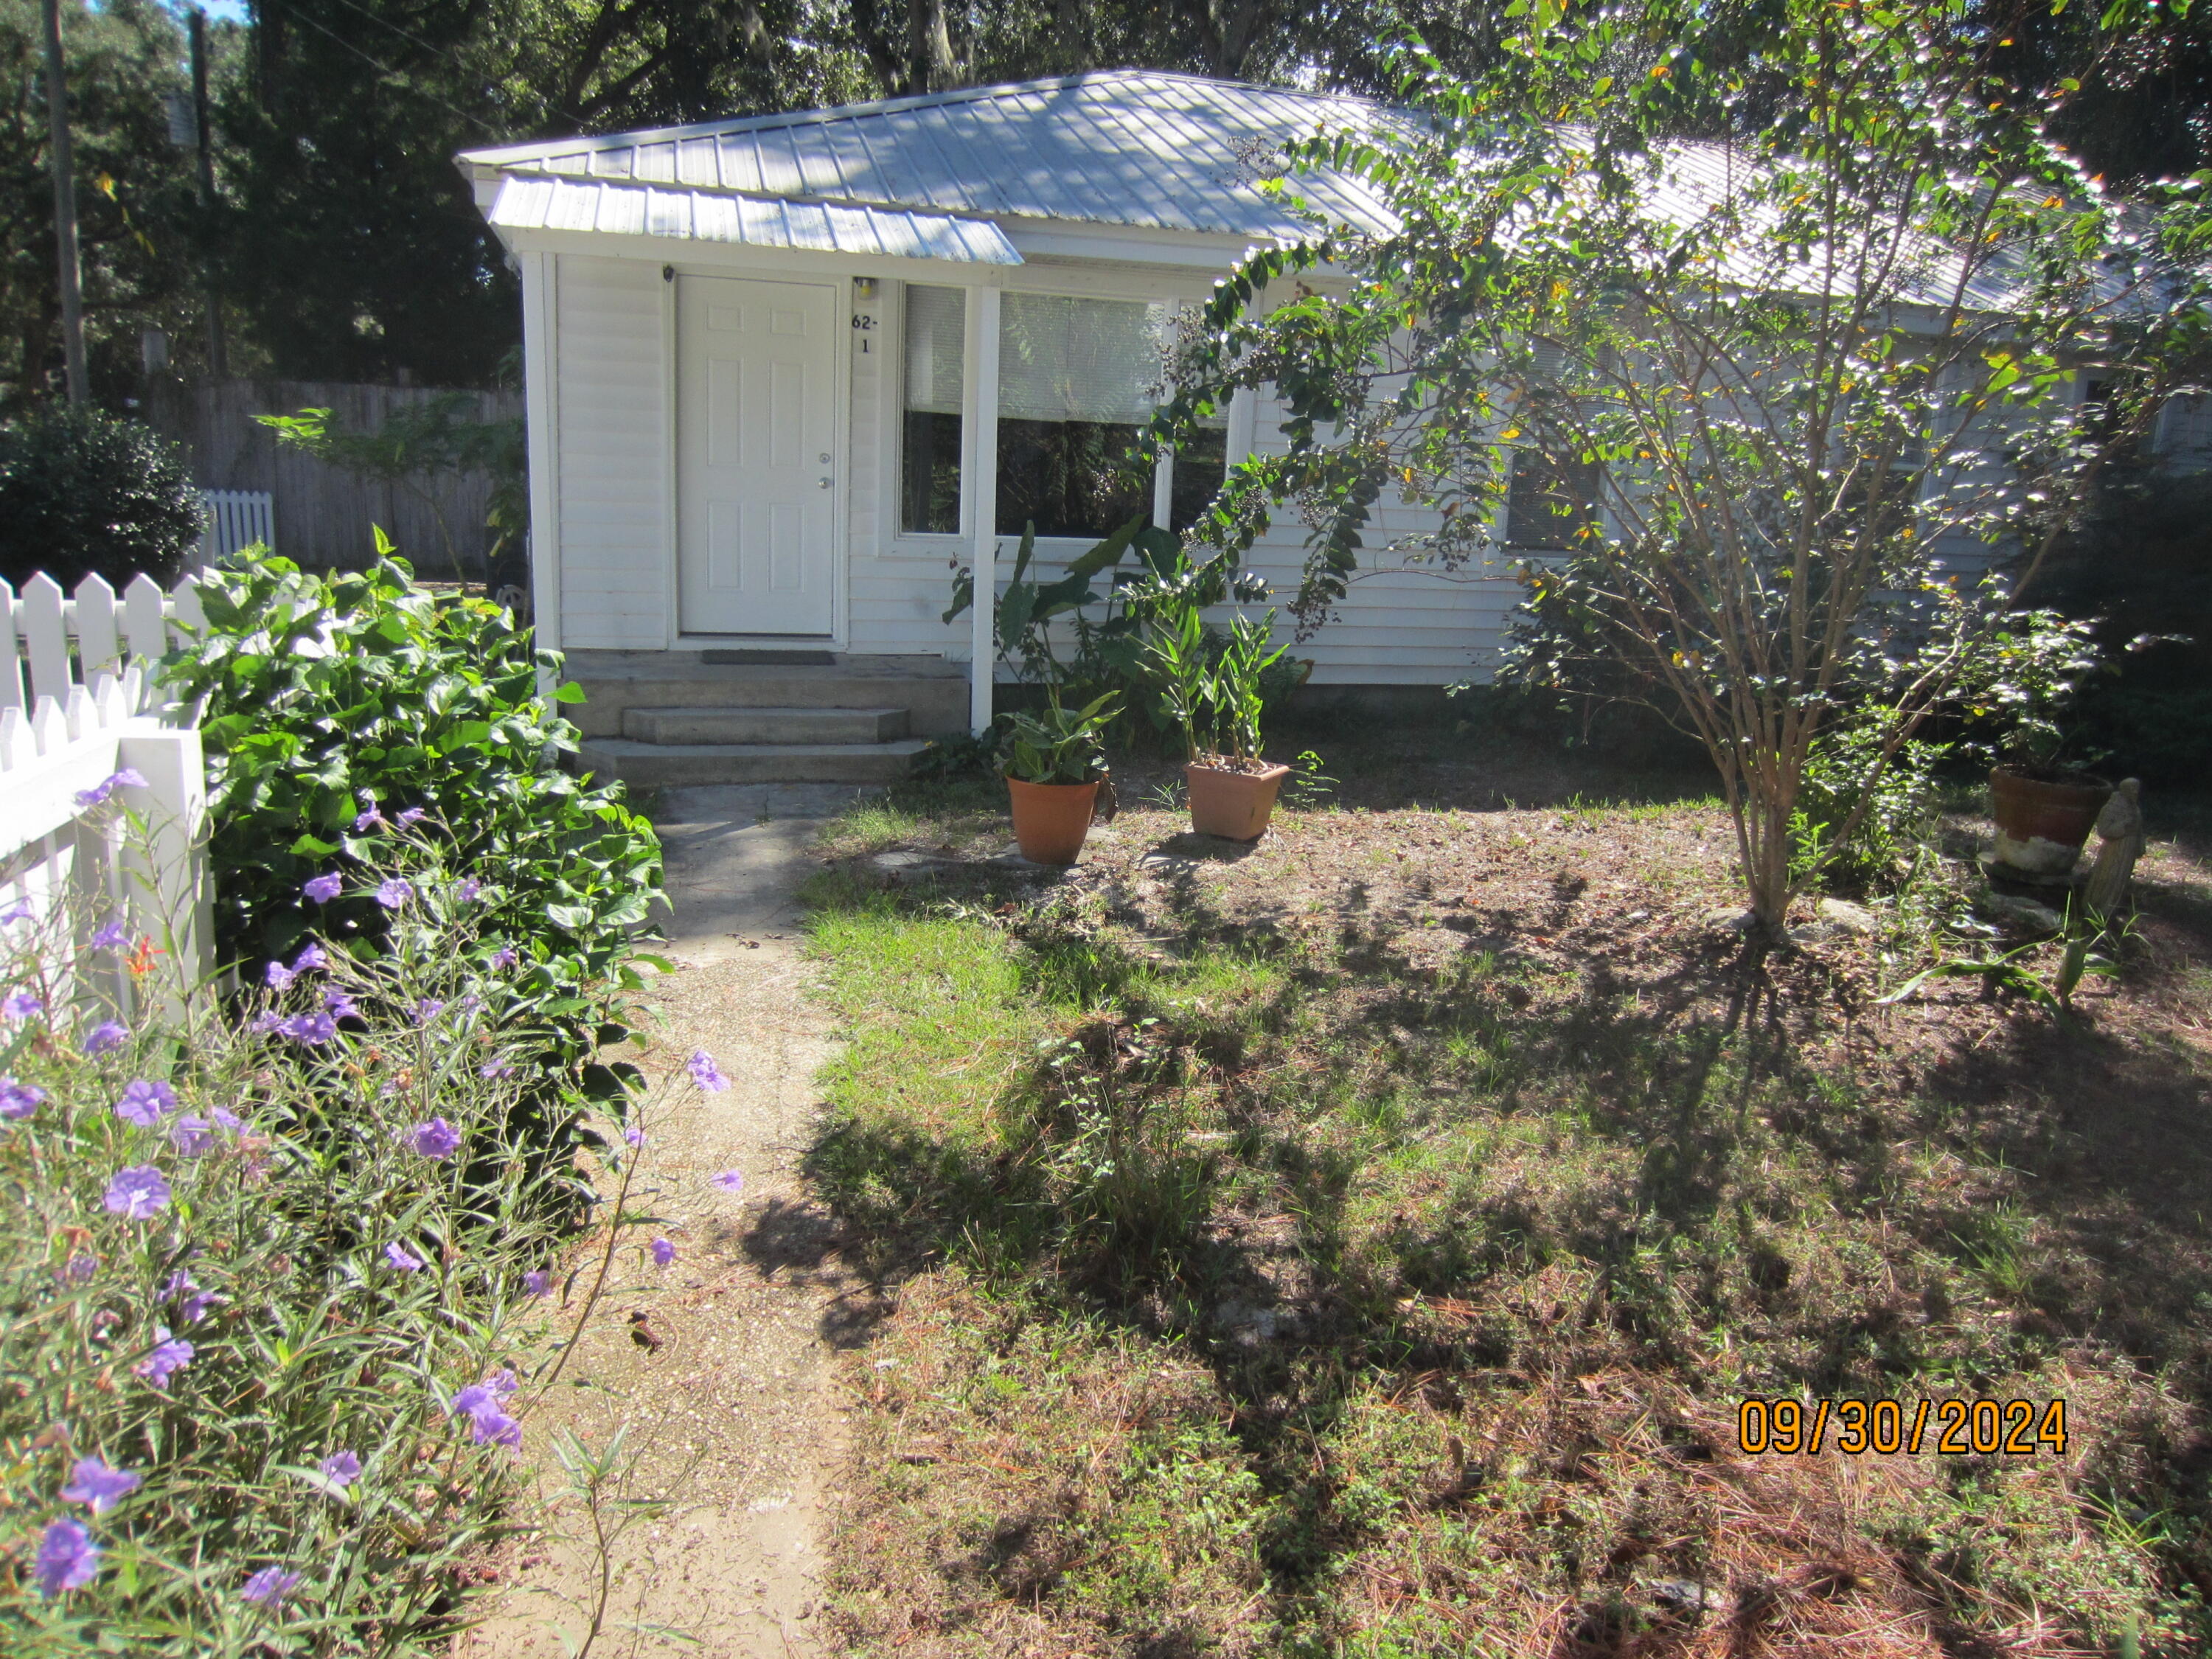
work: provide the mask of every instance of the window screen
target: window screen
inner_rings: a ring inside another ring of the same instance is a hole
[[[957,289],[908,285],[906,293],[901,528],[909,533],[958,533],[964,351],[965,293]]]

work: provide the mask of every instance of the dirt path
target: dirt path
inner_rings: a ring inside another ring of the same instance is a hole
[[[538,1506],[547,1537],[502,1547],[490,1566],[504,1587],[489,1621],[455,1644],[464,1659],[555,1659],[585,1636],[601,1594],[591,1510],[573,1496],[556,1444],[563,1430],[602,1449],[621,1429],[635,1461],[617,1497],[665,1504],[614,1540],[602,1627],[591,1652],[602,1656],[684,1652],[729,1659],[823,1654],[816,1638],[823,1476],[842,1445],[842,1425],[826,1388],[830,1354],[857,1291],[840,1275],[828,1218],[807,1202],[798,1170],[816,1105],[811,1074],[832,1050],[826,1018],[805,997],[794,899],[813,829],[854,795],[849,788],[761,787],[671,791],[659,814],[674,912],[666,954],[682,965],[647,998],[660,1024],[647,1067],[656,1078],[704,1048],[732,1084],[719,1095],[681,1086],[648,1128],[632,1205],[656,1218],[636,1236],[665,1235],[678,1250],[672,1264],[657,1269],[632,1248],[618,1254],[605,1294],[552,1395],[529,1419],[525,1453],[540,1472]],[[740,1197],[718,1192],[708,1177],[733,1168],[747,1178]],[[634,1340],[632,1314],[642,1314],[653,1348]],[[596,1510],[611,1523],[622,1506],[602,1502]]]

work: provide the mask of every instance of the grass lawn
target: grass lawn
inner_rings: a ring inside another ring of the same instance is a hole
[[[1710,915],[1733,900],[1727,820],[1693,778],[1631,775],[1421,732],[1315,743],[1344,784],[1249,849],[1198,841],[1139,775],[1072,876],[1051,882],[960,859],[1008,846],[997,786],[921,785],[848,816],[826,837],[811,936],[851,1042],[826,1078],[830,1114],[811,1168],[882,1298],[849,1358],[858,1436],[829,1613],[842,1651],[908,1655],[2027,1655],[2203,1652],[2212,1565],[2205,1407],[2212,1391],[2212,876],[2189,833],[2154,837],[2121,978],[2093,981],[2072,1023],[1952,980],[1889,1007],[1877,999],[1927,960],[1929,927],[1966,889],[1958,859],[1862,933],[1835,930],[1758,963]],[[2014,1401],[2066,1401],[2063,1450],[1942,1452],[1844,1454],[1832,1421],[1819,1454],[1746,1451],[1740,1400],[1877,1398]],[[884,891],[860,879],[892,848],[946,859],[939,877]]]

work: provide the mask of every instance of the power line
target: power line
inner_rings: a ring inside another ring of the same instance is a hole
[[[433,46],[417,35],[352,0],[340,0],[340,3],[435,56],[447,56],[444,50]],[[580,127],[587,125],[586,118],[573,110],[562,106],[555,112],[566,117]]]

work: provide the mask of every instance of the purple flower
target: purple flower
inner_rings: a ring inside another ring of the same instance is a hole
[[[294,971],[279,960],[268,963],[264,975],[264,984],[270,990],[281,991],[288,988],[296,976]]]
[[[283,1020],[277,1028],[284,1035],[303,1043],[314,1046],[329,1042],[337,1035],[337,1022],[329,1013],[302,1013]]]
[[[92,1583],[97,1575],[100,1551],[83,1526],[74,1520],[60,1520],[47,1527],[41,1537],[34,1571],[45,1598],[51,1600],[68,1589],[82,1589]]]
[[[511,1367],[504,1367],[484,1378],[484,1383],[495,1396],[502,1400],[516,1392],[520,1386],[520,1380]]]
[[[112,1468],[95,1456],[79,1459],[73,1467],[71,1482],[60,1489],[63,1498],[88,1504],[94,1516],[104,1515],[143,1483],[143,1478],[138,1473]]]
[[[335,1018],[356,1018],[359,1016],[359,1011],[352,998],[345,992],[334,988],[326,991],[325,1000],[326,1011]]]
[[[447,1006],[442,1000],[426,997],[419,1000],[413,1006],[412,1012],[413,1022],[418,1028],[428,1025]]]
[[[120,922],[110,921],[93,934],[89,941],[90,946],[95,949],[113,950],[122,948],[128,941],[127,933]]]
[[[625,1142],[634,1149],[641,1147],[647,1139],[641,1127],[633,1125],[624,1128],[623,1136]]]
[[[37,1017],[44,1012],[44,1006],[40,999],[28,992],[18,990],[9,994],[0,1003],[0,1016],[12,1021]]]
[[[156,1166],[148,1164],[128,1167],[118,1172],[106,1188],[104,1199],[106,1209],[131,1220],[148,1220],[165,1208],[171,1200],[171,1188]]]
[[[326,872],[311,878],[303,884],[302,892],[307,898],[319,904],[325,904],[338,896],[343,888],[342,878],[335,872]]]
[[[513,1064],[501,1060],[494,1060],[484,1063],[479,1068],[479,1076],[488,1079],[501,1079],[512,1078],[516,1075],[517,1069]]]
[[[459,1148],[461,1138],[448,1121],[438,1115],[425,1122],[414,1126],[409,1133],[409,1143],[417,1154],[428,1158],[442,1159],[450,1156]]]
[[[105,804],[119,787],[145,787],[148,781],[134,769],[124,768],[111,775],[90,789],[76,792],[74,801],[81,811]]]
[[[389,878],[379,885],[375,896],[378,902],[388,909],[397,909],[404,906],[413,896],[413,888],[404,878]]]
[[[65,1283],[76,1284],[87,1283],[96,1274],[100,1263],[96,1255],[88,1251],[78,1251],[70,1256],[61,1270],[61,1276]]]
[[[32,1115],[46,1097],[46,1091],[35,1086],[9,1079],[0,1079],[0,1119],[20,1120]]]
[[[549,1295],[551,1290],[551,1275],[548,1270],[536,1269],[526,1272],[522,1280],[528,1293],[534,1297],[541,1297]]]
[[[373,826],[381,826],[385,822],[380,811],[375,805],[372,805],[358,814],[354,822],[353,828],[356,833],[361,833]]]
[[[483,883],[477,878],[472,876],[463,878],[454,888],[454,897],[461,902],[473,902],[478,899],[483,890]]]
[[[156,1327],[157,1336],[161,1339],[151,1352],[132,1367],[133,1371],[156,1389],[166,1389],[171,1376],[189,1363],[195,1352],[194,1346],[189,1341],[173,1338],[167,1327]]]
[[[10,925],[30,919],[34,914],[33,908],[27,901],[19,900],[9,904],[4,910],[0,910],[0,925]]]
[[[398,1243],[387,1243],[383,1254],[387,1262],[398,1271],[412,1273],[418,1270],[424,1265],[421,1259],[415,1256]]]
[[[96,1055],[111,1052],[125,1045],[129,1039],[129,1028],[119,1022],[111,1020],[100,1022],[86,1037],[82,1046],[87,1054]]]
[[[675,1260],[677,1254],[676,1247],[666,1237],[656,1237],[650,1242],[648,1248],[654,1265],[664,1267],[669,1265]]]
[[[236,1115],[221,1107],[210,1107],[209,1110],[209,1115],[217,1128],[229,1133],[238,1133],[244,1129],[243,1121]]]
[[[171,1137],[173,1146],[181,1156],[191,1158],[203,1157],[214,1151],[216,1145],[212,1125],[208,1118],[195,1114],[179,1117],[171,1127]]]
[[[286,1022],[285,1016],[272,1010],[263,1012],[248,1023],[246,1030],[252,1034],[265,1036],[282,1030]]]
[[[734,1195],[742,1193],[745,1179],[742,1173],[734,1169],[718,1173],[710,1178],[711,1184],[726,1193]]]
[[[426,810],[418,806],[403,810],[397,816],[397,823],[402,827],[410,827],[427,816]]]
[[[172,1274],[162,1288],[161,1294],[165,1299],[179,1297],[183,1298],[179,1310],[179,1319],[185,1323],[198,1322],[221,1298],[214,1293],[203,1291],[187,1272],[180,1269]]]
[[[696,1049],[687,1063],[687,1068],[694,1082],[702,1091],[712,1093],[723,1091],[730,1086],[727,1079],[720,1072],[714,1060],[703,1049]]]
[[[272,1607],[280,1603],[301,1582],[301,1574],[271,1565],[260,1570],[247,1578],[240,1593],[244,1601],[264,1607]]]
[[[138,1079],[126,1085],[113,1108],[116,1116],[149,1129],[158,1126],[167,1113],[175,1110],[178,1103],[173,1089],[166,1082]]]
[[[326,967],[329,961],[328,955],[319,944],[311,940],[303,945],[291,966],[291,972],[295,975]]]
[[[506,1386],[502,1386],[499,1376],[457,1391],[448,1409],[450,1416],[468,1418],[475,1441],[478,1443],[498,1443],[513,1447],[520,1444],[520,1426],[519,1421],[504,1411],[501,1402],[513,1388],[512,1374],[506,1374]]]
[[[320,1461],[318,1467],[320,1473],[335,1486],[343,1490],[349,1487],[361,1476],[362,1466],[357,1455],[349,1449],[343,1449]]]
[[[516,966],[520,959],[518,952],[512,945],[502,945],[490,959],[490,965],[496,969],[508,969]]]

